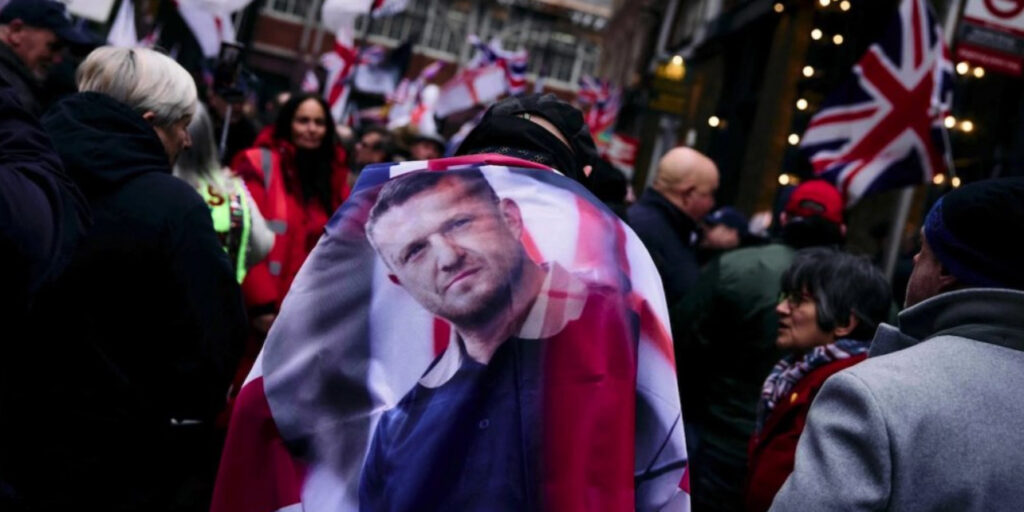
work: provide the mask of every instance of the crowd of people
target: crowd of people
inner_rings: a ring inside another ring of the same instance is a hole
[[[448,141],[435,134],[339,126],[323,97],[297,92],[279,98],[265,127],[238,109],[227,119],[226,102],[170,58],[152,49],[100,47],[90,52],[75,73],[78,92],[50,103],[38,90],[63,45],[86,44],[89,37],[70,25],[57,1],[12,0],[0,13],[0,277],[7,350],[0,371],[0,504],[3,510],[109,509],[114,510],[208,510],[226,433],[236,399],[310,254],[366,169],[378,164],[443,159]],[[624,175],[599,157],[580,111],[550,94],[510,97],[490,107],[453,155],[496,155],[556,170],[605,203],[640,239],[659,276],[669,316],[688,456],[685,489],[695,511],[832,510],[1014,510],[1023,503],[1021,401],[1012,398],[1024,377],[1024,241],[1011,228],[1024,214],[1024,179],[1002,178],[970,184],[945,194],[926,214],[904,305],[896,305],[891,285],[870,259],[843,251],[846,229],[842,196],[829,182],[809,179],[789,191],[770,235],[757,233],[734,207],[714,208],[720,177],[714,161],[689,147],[676,147],[661,157],[652,183],[634,202]],[[518,367],[514,346],[496,344],[528,326],[508,322],[495,300],[524,317],[545,293],[569,303],[570,292],[549,293],[550,281],[565,270],[531,261],[518,205],[496,196],[482,176],[426,172],[413,179],[388,181],[367,218],[366,235],[396,284],[456,328],[463,354],[495,373]],[[439,400],[484,416],[521,403],[476,401],[475,391],[429,384],[447,370],[443,353],[410,393],[378,423],[359,489],[362,510],[432,509],[455,503],[467,510],[538,508],[514,469],[536,455],[513,445],[481,445],[425,481],[413,461],[447,448],[432,432],[448,421],[445,411],[421,409],[418,401]],[[517,278],[514,292],[475,289],[464,304],[445,304],[435,282],[437,271],[456,277],[492,271]],[[469,223],[488,237],[479,246],[479,269],[452,245]],[[590,299],[579,305],[577,330],[604,321]],[[633,448],[632,427],[608,431],[605,446]],[[463,202],[484,213],[466,220],[448,210]],[[622,509],[622,496],[609,494],[606,508]],[[224,148],[218,142],[226,122],[230,136]]]

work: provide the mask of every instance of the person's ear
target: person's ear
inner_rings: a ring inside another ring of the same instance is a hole
[[[523,223],[521,213],[516,203],[511,199],[505,198],[500,201],[499,206],[503,219],[510,230],[518,240],[523,232]]]
[[[388,275],[388,279],[393,283],[397,285],[401,286],[400,280],[398,279],[397,275],[389,273]]]
[[[851,333],[858,327],[860,322],[858,318],[851,312],[846,326],[836,326],[833,330],[834,339],[841,339],[847,336]]]
[[[7,23],[8,29],[8,36],[11,44],[15,46],[20,45],[24,31],[25,25],[21,19],[14,19]]]
[[[938,278],[939,291],[942,292],[950,291],[959,287],[959,282],[956,277],[951,274],[945,266],[938,262],[940,266],[940,270]]]
[[[155,113],[152,111],[146,111],[146,112],[142,114],[142,118],[149,124],[152,126],[155,125]]]

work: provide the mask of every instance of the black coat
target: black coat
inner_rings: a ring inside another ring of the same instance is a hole
[[[699,229],[696,223],[661,194],[649,187],[627,211],[628,221],[649,252],[662,279],[667,302],[670,308],[692,289],[698,278],[700,267],[697,257],[697,244],[699,240]]]
[[[22,338],[14,329],[23,324],[29,303],[41,286],[58,275],[71,257],[71,252],[89,224],[89,215],[85,200],[65,172],[49,138],[36,118],[26,109],[15,91],[0,77],[0,323],[11,338]]]
[[[190,508],[182,504],[196,498],[195,489],[205,487],[217,453],[207,434],[217,413],[224,407],[228,384],[241,353],[246,324],[239,286],[213,229],[209,209],[191,186],[173,177],[160,138],[137,112],[105,95],[82,92],[57,103],[42,120],[68,170],[87,198],[93,212],[94,226],[80,244],[67,270],[51,289],[41,293],[32,316],[38,339],[17,349],[20,391],[6,394],[0,436],[7,480],[30,502],[52,508],[138,510],[203,509],[204,503]]]

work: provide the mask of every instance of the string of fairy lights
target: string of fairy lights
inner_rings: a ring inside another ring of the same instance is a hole
[[[847,38],[842,29],[834,29],[830,31],[821,25],[837,25],[837,23],[823,23],[823,18],[848,13],[853,7],[851,0],[814,0],[816,8],[814,25],[808,35],[813,48],[807,54],[818,53],[830,44],[834,49],[847,43]],[[815,97],[824,98],[825,91],[815,91],[813,87],[802,84],[797,98],[794,104],[793,129],[786,137],[787,144],[795,149],[801,142],[800,132],[809,120],[816,107]],[[950,113],[943,120],[943,125],[952,133],[972,134],[976,129],[975,123],[969,119],[959,119]],[[986,75],[985,67],[972,65],[967,62],[958,62],[954,68],[957,76],[962,79],[983,79]],[[800,68],[801,76],[808,81],[823,76],[825,71],[809,62]],[[939,186],[948,184],[955,188],[960,186],[961,182],[959,177],[948,178],[946,174],[940,173],[933,176],[933,184]],[[800,176],[791,172],[782,172],[778,178],[778,183],[783,186],[799,184]],[[711,115],[707,120],[708,125],[715,130],[725,128],[726,120],[716,115]],[[778,15],[786,14],[788,2],[779,1],[773,4],[773,11]],[[847,27],[848,21],[841,24]]]

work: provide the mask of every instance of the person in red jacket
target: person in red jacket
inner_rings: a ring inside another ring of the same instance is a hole
[[[345,151],[337,140],[332,116],[326,101],[314,94],[294,95],[281,109],[274,126],[264,130],[257,138],[254,147],[236,154],[231,167],[243,179],[260,211],[275,235],[273,248],[265,260],[251,268],[242,285],[256,341],[246,350],[250,365],[258,350],[263,337],[269,329],[294,278],[319,239],[329,218],[349,194]],[[240,373],[243,378],[249,367],[243,363]]]
[[[796,449],[812,401],[828,377],[865,359],[877,325],[886,319],[892,306],[891,291],[882,273],[865,258],[825,248],[813,248],[800,251],[782,277],[781,296],[776,310],[779,316],[777,347],[791,352],[777,363],[764,384],[758,406],[755,431],[749,445],[749,462],[745,506],[746,511],[766,511],[793,468]]]

